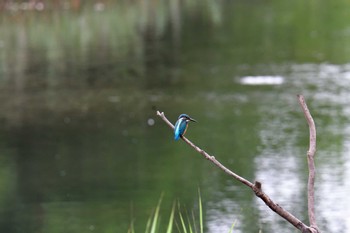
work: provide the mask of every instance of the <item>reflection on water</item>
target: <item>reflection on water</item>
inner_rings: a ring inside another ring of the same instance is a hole
[[[274,200],[307,223],[306,201],[308,130],[304,117],[297,102],[296,94],[304,94],[316,122],[318,133],[316,196],[317,219],[323,232],[346,232],[350,231],[348,198],[350,159],[350,104],[350,70],[348,46],[348,2],[338,1],[310,4],[300,0],[290,3],[278,1],[261,4],[244,1],[173,1],[167,3],[139,1],[106,4],[104,8],[97,11],[89,5],[76,11],[58,11],[27,14],[18,11],[4,14],[0,26],[0,103],[0,232],[85,232],[126,232],[130,223],[134,219],[136,231],[144,231],[148,217],[155,206],[161,192],[165,193],[162,218],[168,218],[172,202],[176,197],[189,209],[197,204],[196,195],[198,186],[202,189],[206,230],[213,233],[226,232],[235,221],[234,232],[281,232],[295,230],[272,212],[247,189],[215,168],[180,141],[175,143],[168,127],[155,116],[155,110],[162,110],[173,123],[181,112],[187,113],[200,121],[188,129],[187,136],[234,171],[252,181],[261,180],[264,189]],[[343,7],[331,7],[336,2]]]
[[[290,65],[280,66],[278,75],[285,77],[285,82],[280,86],[275,87],[275,92],[266,92],[259,88],[254,90],[245,102],[256,101],[260,103],[256,110],[262,117],[258,126],[260,139],[259,149],[254,160],[255,172],[255,179],[263,182],[263,188],[268,195],[279,204],[288,210],[300,219],[307,222],[308,217],[306,210],[307,206],[306,191],[308,173],[307,168],[306,152],[308,147],[308,128],[302,112],[297,102],[296,93],[305,93],[311,111],[315,119],[318,132],[318,149],[316,157],[317,174],[316,185],[316,207],[318,220],[321,228],[327,231],[346,232],[349,228],[349,222],[347,217],[349,213],[348,199],[346,193],[349,188],[349,143],[350,139],[349,118],[350,81],[345,75],[348,71],[348,65],[308,64],[306,65]],[[208,226],[211,232],[218,232],[227,230],[234,220],[237,220],[236,231],[245,232],[244,225],[251,224],[250,219],[254,218],[254,214],[247,215],[241,214],[247,206],[244,201],[240,200],[240,206],[236,204],[237,197],[232,197],[232,193],[240,193],[246,191],[237,184],[230,184],[232,188],[227,188],[226,195],[222,195],[215,202],[210,205]],[[251,198],[258,207],[250,210],[259,215],[256,219],[259,223],[255,231],[261,230],[269,232],[277,232],[284,228],[293,231],[293,227],[289,226],[274,213],[270,211],[266,205],[257,198]]]
[[[284,78],[279,76],[246,76],[241,78],[240,83],[244,85],[280,85],[284,82]]]

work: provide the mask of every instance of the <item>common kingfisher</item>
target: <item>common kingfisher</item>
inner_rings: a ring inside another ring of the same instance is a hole
[[[175,140],[178,140],[181,136],[185,134],[188,126],[188,124],[191,120],[193,122],[197,122],[196,120],[190,117],[186,114],[182,114],[179,116],[174,128],[174,136]]]

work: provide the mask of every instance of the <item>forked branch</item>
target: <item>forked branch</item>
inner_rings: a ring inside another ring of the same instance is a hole
[[[229,169],[219,162],[215,157],[208,154],[208,153],[197,146],[185,137],[181,136],[182,140],[194,149],[199,153],[206,159],[210,161],[215,165],[222,170],[227,174],[250,188],[255,194],[258,197],[271,209],[298,229],[303,233],[320,233],[317,227],[316,222],[314,216],[314,200],[313,196],[314,172],[311,181],[309,175],[309,182],[308,191],[309,209],[310,227],[301,221],[289,212],[273,201],[267,194],[263,192],[261,183],[257,181],[253,183],[240,176]],[[308,153],[309,169],[314,171],[313,156],[315,152],[315,148],[316,144],[316,133],[315,128],[311,129],[311,125],[309,122],[310,129],[310,147]],[[299,100],[303,109],[305,115],[308,121],[313,122],[312,118],[308,110],[305,102],[302,96],[298,95]],[[172,129],[174,129],[173,124],[166,118],[164,113],[157,111],[157,115]],[[311,143],[311,135],[312,135],[313,140]],[[311,134],[311,130],[313,132],[315,134]],[[310,216],[310,211],[313,213]],[[304,103],[302,105],[301,99]],[[313,158],[311,161],[309,158]],[[310,164],[313,165],[310,168]]]

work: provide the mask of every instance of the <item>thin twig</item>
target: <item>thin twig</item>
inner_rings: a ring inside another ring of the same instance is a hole
[[[254,182],[254,184],[233,172],[220,163],[215,157],[210,155],[206,152],[197,146],[185,137],[181,136],[182,140],[186,143],[193,148],[205,158],[210,161],[222,170],[229,175],[242,183],[252,189],[256,196],[260,198],[267,206],[282,217],[289,222],[303,233],[318,233],[314,229],[309,227],[293,215],[284,209],[279,205],[271,200],[268,195],[263,192],[261,183],[257,181]],[[157,111],[157,115],[163,120],[165,121],[168,126],[172,129],[174,129],[173,125],[165,116],[163,112]]]
[[[317,226],[315,214],[314,199],[314,193],[315,173],[315,169],[314,158],[316,151],[316,129],[314,121],[312,116],[311,115],[304,98],[301,94],[296,97],[298,97],[299,103],[304,113],[307,122],[309,127],[309,132],[310,136],[309,143],[309,148],[307,154],[308,165],[309,169],[308,186],[308,213],[309,217],[310,227],[314,228],[317,231],[319,231]]]

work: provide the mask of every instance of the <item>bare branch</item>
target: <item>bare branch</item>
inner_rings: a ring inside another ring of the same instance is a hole
[[[309,127],[310,140],[309,144],[309,148],[307,154],[308,165],[309,169],[308,186],[308,213],[309,217],[310,227],[314,229],[318,232],[319,231],[317,226],[315,214],[314,201],[314,193],[315,173],[315,169],[314,158],[316,151],[316,129],[314,121],[312,116],[311,115],[304,98],[301,94],[296,97],[298,97],[299,103],[304,113],[307,122]]]
[[[206,152],[197,146],[185,137],[181,136],[182,140],[185,142],[199,153],[206,159],[210,161],[222,170],[227,174],[252,189],[256,196],[260,198],[267,206],[282,217],[289,222],[303,233],[317,233],[314,228],[309,227],[293,215],[284,209],[279,205],[270,199],[268,195],[263,192],[261,183],[257,181],[254,182],[254,184],[233,172],[220,163],[215,157],[210,155]],[[175,129],[173,125],[165,116],[163,112],[157,111],[157,115],[166,122],[166,123],[171,129]]]
[[[216,157],[210,155],[206,152],[197,146],[185,137],[183,136],[181,136],[182,140],[185,142],[203,156],[203,157],[212,162],[222,170],[229,175],[233,177],[242,183],[252,188],[254,186],[252,183],[236,174],[227,168],[218,161],[214,158]],[[157,115],[161,117],[167,124],[170,128],[174,129],[174,127],[172,123],[166,118],[163,112],[161,112],[157,111]]]

